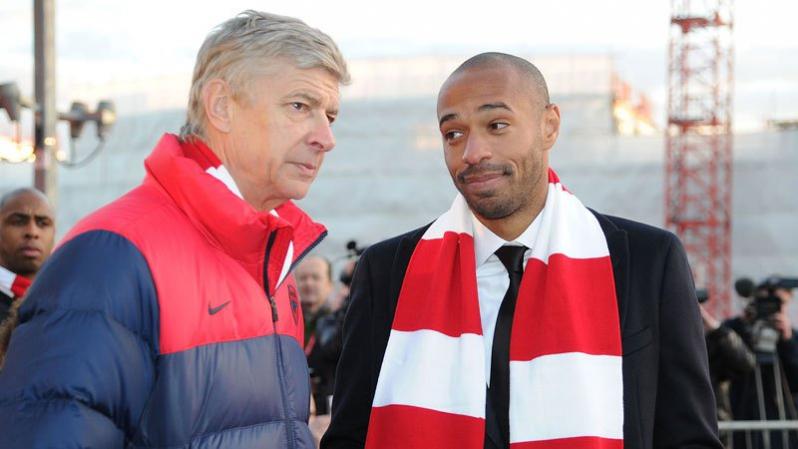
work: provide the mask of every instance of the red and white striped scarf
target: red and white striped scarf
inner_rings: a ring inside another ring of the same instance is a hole
[[[539,217],[540,225],[521,283],[512,328],[510,352],[510,447],[521,449],[621,449],[623,445],[623,393],[621,336],[612,267],[606,240],[598,221],[582,203],[562,186],[554,171],[550,171],[546,204]],[[484,445],[486,389],[484,350],[478,298],[472,220],[466,202],[459,194],[451,208],[430,226],[415,249],[406,272],[375,393],[365,449],[482,449]]]
[[[0,267],[0,292],[4,293],[5,295],[15,299],[24,296],[32,281],[25,277],[17,274],[1,266]]]

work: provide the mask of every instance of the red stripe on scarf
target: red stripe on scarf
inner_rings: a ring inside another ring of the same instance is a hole
[[[481,448],[484,437],[485,423],[483,419],[460,415],[445,413],[423,408],[400,405],[383,406],[372,408],[366,447],[385,449],[408,449],[453,448],[465,449],[472,448]]]
[[[33,282],[29,279],[21,275],[17,275],[14,280],[11,286],[11,290],[16,298],[20,298],[24,296],[26,292],[32,283]]]
[[[560,254],[549,256],[548,266],[538,259],[529,258],[521,284],[518,303],[516,307],[512,332],[511,360],[527,361],[543,355],[573,352],[579,352],[596,355],[621,355],[619,318],[616,310],[606,305],[615,303],[616,299],[613,283],[606,281],[613,279],[612,265],[609,257],[588,259],[572,259]],[[535,294],[536,287],[543,294]]]
[[[576,437],[572,438],[568,438],[548,440],[514,443],[509,444],[511,449],[604,449],[623,449],[623,440],[594,437]]]
[[[403,305],[397,309],[392,328],[401,331],[434,330],[456,338],[465,333],[481,334],[481,322],[478,302],[463,299],[477,297],[477,287],[474,272],[475,260],[473,239],[470,235],[447,232],[442,239],[422,240],[418,243],[409,265],[414,268],[407,271],[398,302]],[[441,260],[453,261],[452,265],[453,269],[443,269],[436,263]],[[435,298],[435,302],[428,299]]]

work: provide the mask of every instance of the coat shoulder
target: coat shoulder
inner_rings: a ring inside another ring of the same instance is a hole
[[[621,231],[626,233],[631,249],[638,247],[643,247],[647,249],[662,248],[668,248],[674,244],[681,246],[679,239],[675,234],[669,231],[655,226],[624,218],[615,216],[602,214],[596,211],[592,211],[599,222],[604,232],[608,236],[614,232]]]
[[[372,261],[377,260],[377,261],[384,260],[388,262],[392,261],[394,256],[402,246],[409,244],[411,248],[414,248],[431,224],[431,223],[405,233],[379,242],[371,245],[364,251],[363,257]]]

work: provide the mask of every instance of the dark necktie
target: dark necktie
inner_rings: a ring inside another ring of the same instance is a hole
[[[510,388],[510,372],[509,368],[511,331],[516,302],[523,272],[524,252],[528,249],[523,246],[502,246],[495,253],[509,273],[510,284],[501,304],[498,315],[493,339],[492,350],[490,385],[488,389],[487,399],[490,403],[499,435],[502,441],[502,448],[509,448],[509,410]]]

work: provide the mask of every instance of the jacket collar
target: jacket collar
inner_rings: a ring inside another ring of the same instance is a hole
[[[145,181],[156,184],[164,190],[198,230],[212,243],[237,261],[265,288],[264,280],[268,281],[268,293],[272,294],[285,276],[281,276],[286,256],[291,256],[288,262],[292,267],[327,234],[324,226],[315,222],[289,200],[271,212],[260,212],[247,203],[221,179],[208,173],[194,155],[187,155],[184,146],[193,144],[182,144],[176,135],[164,134],[145,163],[147,174]],[[264,264],[268,251],[268,261]]]

